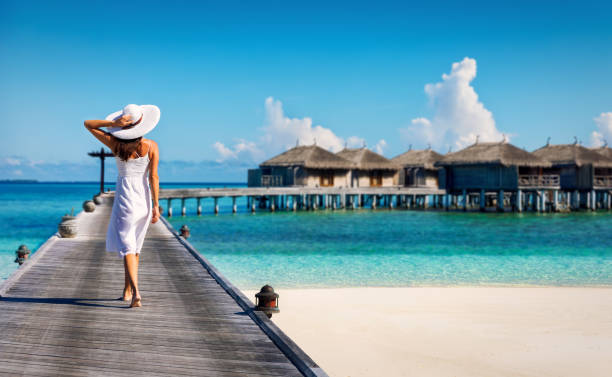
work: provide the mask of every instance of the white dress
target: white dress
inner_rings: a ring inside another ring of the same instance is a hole
[[[114,202],[107,232],[106,245],[106,250],[110,252],[117,252],[122,257],[128,254],[139,254],[141,250],[152,215],[152,206],[148,175],[149,167],[148,153],[144,156],[124,161],[116,157],[118,172]]]

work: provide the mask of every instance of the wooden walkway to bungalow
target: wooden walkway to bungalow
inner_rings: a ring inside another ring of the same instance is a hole
[[[432,196],[439,198],[446,194],[446,190],[429,187],[403,187],[397,186],[381,187],[263,187],[229,188],[175,189],[160,189],[160,200],[165,199],[167,215],[172,217],[172,200],[181,200],[181,212],[184,216],[186,212],[185,200],[190,199],[196,199],[197,212],[199,216],[202,212],[201,201],[209,198],[214,200],[214,212],[219,213],[219,199],[227,198],[232,200],[232,212],[237,212],[237,198],[243,197],[247,198],[247,208],[253,212],[258,208],[299,210],[297,209],[354,208],[363,208],[366,204],[374,208],[378,206],[411,208],[419,202],[424,203],[425,197]]]
[[[262,313],[254,311],[248,299],[170,228],[165,221],[150,226],[142,253],[139,277],[144,307],[129,310],[126,303],[118,300],[123,286],[123,261],[114,254],[105,252],[105,235],[111,207],[109,203],[96,206],[95,212],[78,214],[79,234],[75,239],[52,237],[18,270],[0,286],[0,375],[21,376],[253,376],[327,376],[324,372]]]

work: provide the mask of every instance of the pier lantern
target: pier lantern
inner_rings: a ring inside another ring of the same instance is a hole
[[[279,313],[278,302],[279,294],[275,293],[273,287],[267,284],[262,287],[259,293],[255,294],[256,300],[256,306],[255,310],[261,311],[265,313],[269,319],[271,318],[273,313]]]
[[[182,226],[180,229],[180,236],[186,239],[190,237],[190,230],[188,226],[186,225],[182,225]]]
[[[26,245],[23,244],[19,246],[19,247],[16,251],[17,256],[14,263],[19,263],[17,264],[22,265],[29,256],[31,252]]]

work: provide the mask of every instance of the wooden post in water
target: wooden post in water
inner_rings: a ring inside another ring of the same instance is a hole
[[[232,198],[232,212],[235,213],[237,212],[237,209],[236,198],[234,195]]]
[[[202,199],[198,197],[197,200],[197,215],[200,216],[202,212],[201,200]]]
[[[553,211],[557,212],[559,210],[558,205],[558,190],[554,190],[553,193]]]
[[[104,193],[104,182],[105,162],[105,158],[107,157],[111,157],[115,156],[111,153],[104,150],[104,148],[101,148],[99,152],[89,152],[88,155],[92,157],[97,157],[99,158],[101,163],[100,168],[101,166],[100,173],[100,193]]]
[[[498,208],[497,208],[499,212],[504,212],[504,192],[503,190],[499,190],[498,195]]]
[[[522,190],[520,189],[517,190],[516,199],[516,208],[519,213],[522,212],[523,208],[523,202],[522,204],[523,199]]]
[[[214,214],[218,214],[219,212],[218,197],[214,197]]]
[[[170,198],[168,198],[167,201],[168,207],[167,211],[167,215],[168,217],[172,217],[172,207],[171,203],[172,199]]]
[[[184,216],[186,215],[186,209],[185,202],[185,198],[181,198],[181,215]]]
[[[481,188],[479,202],[480,211],[483,212],[485,211],[486,199],[485,190]]]

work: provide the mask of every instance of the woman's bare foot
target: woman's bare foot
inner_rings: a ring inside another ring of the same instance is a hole
[[[124,289],[122,298],[120,298],[124,301],[131,301],[132,299],[132,295],[130,291],[130,289]]]
[[[141,297],[138,295],[134,295],[132,299],[132,301],[130,307],[131,308],[137,307],[141,307],[142,305],[141,301]]]

